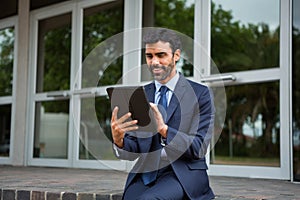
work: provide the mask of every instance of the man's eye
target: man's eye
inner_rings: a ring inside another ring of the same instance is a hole
[[[151,59],[154,57],[151,55],[146,55],[146,58]]]
[[[161,53],[156,54],[158,58],[163,58],[168,55],[166,54],[168,53],[163,52]]]

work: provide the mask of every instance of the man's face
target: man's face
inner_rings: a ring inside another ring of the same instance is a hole
[[[173,53],[169,43],[167,43],[159,41],[159,42],[151,44],[146,44],[146,48],[145,52],[146,56],[146,60],[148,67],[154,78],[156,80],[163,84],[167,83],[176,73],[176,62],[180,57],[180,51],[178,50]]]

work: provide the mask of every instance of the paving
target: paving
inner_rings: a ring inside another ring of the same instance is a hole
[[[32,167],[21,167],[0,165],[0,200],[28,200],[88,200],[117,200],[121,199],[122,190],[127,176],[125,172],[110,170],[82,169],[66,168]],[[274,200],[300,200],[300,184],[284,180],[262,179],[240,178],[221,176],[210,176],[210,184],[216,195],[216,200],[265,200],[269,199]]]

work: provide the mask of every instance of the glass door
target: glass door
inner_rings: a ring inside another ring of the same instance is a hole
[[[126,164],[116,159],[112,152],[112,145],[110,139],[110,117],[111,113],[110,104],[106,96],[105,88],[118,82],[122,75],[122,57],[113,61],[107,69],[103,69],[98,58],[102,56],[110,58],[112,47],[104,49],[109,52],[97,52],[97,47],[110,37],[123,31],[123,0],[116,1],[105,1],[101,2],[89,1],[68,2],[33,11],[31,17],[32,30],[31,35],[31,58],[30,62],[31,98],[29,105],[30,111],[30,118],[28,128],[30,135],[29,140],[28,165],[94,168],[109,168],[125,169]],[[122,41],[117,41],[116,45],[122,46]]]
[[[110,124],[111,112],[110,103],[105,89],[111,85],[122,84],[123,64],[123,58],[122,54],[123,48],[123,38],[118,36],[124,29],[124,5],[123,0],[119,0],[98,5],[94,5],[87,2],[82,2],[79,4],[80,12],[80,18],[81,24],[77,30],[80,34],[81,39],[78,48],[80,50],[79,55],[81,54],[77,60],[79,64],[75,75],[73,96],[74,100],[73,108],[74,112],[72,118],[75,127],[74,132],[75,136],[74,140],[75,154],[74,166],[80,167],[97,168],[125,170],[127,163],[116,159],[113,153],[112,148]],[[117,38],[117,41],[110,40],[111,36]]]
[[[247,0],[241,2],[233,1],[211,0],[211,57],[218,70],[211,69],[211,75],[219,73],[223,76],[231,76],[231,80],[223,80],[227,98],[227,107],[224,125],[216,123],[216,130],[222,129],[221,136],[214,141],[215,145],[210,154],[210,173],[217,175],[239,176],[269,178],[276,178],[285,179],[289,178],[289,151],[288,146],[289,142],[288,115],[288,97],[283,96],[287,85],[285,74],[289,67],[285,62],[282,52],[283,44],[289,44],[281,28],[285,26],[280,19],[287,13],[284,7],[289,7],[279,0],[273,1],[266,0],[260,1]],[[223,112],[221,108],[217,108],[217,116],[219,110]],[[212,87],[216,83],[212,82]]]
[[[33,27],[37,27],[32,34],[32,44],[31,48],[33,52],[31,66],[33,66],[30,74],[32,77],[30,78],[32,90],[30,90],[32,99],[30,104],[31,112],[30,128],[31,138],[29,148],[29,164],[37,165],[56,166],[67,166],[71,151],[69,144],[70,135],[68,130],[71,130],[69,115],[70,116],[71,57],[72,25],[72,14],[71,9],[61,8],[52,13],[48,16],[41,12],[32,16]]]

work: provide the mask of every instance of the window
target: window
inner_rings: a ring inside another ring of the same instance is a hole
[[[221,73],[242,71],[260,69],[279,67],[279,0],[266,0],[254,2],[253,0],[238,1],[230,0],[226,1],[218,0],[213,0],[212,3],[211,13],[212,17],[211,28],[211,55],[213,60]]]
[[[279,63],[280,53],[279,49],[280,17],[280,1],[267,0],[259,1],[248,0],[244,1],[232,1],[212,0],[211,5],[211,57],[218,68],[212,68],[211,74],[228,74],[235,78],[235,80],[224,82],[227,98],[227,111],[223,129],[219,139],[216,144],[211,154],[211,163],[225,165],[263,166],[280,167],[281,163],[280,153],[281,149],[281,134],[287,134],[280,132],[281,117],[280,112],[280,88]],[[217,112],[224,110],[217,107]]]
[[[121,81],[123,66],[123,57],[114,60],[107,69],[99,61],[99,57],[107,59],[117,56],[108,51],[104,54],[94,51],[101,43],[114,35],[122,32],[124,21],[123,0],[101,3],[90,1],[71,2],[47,7],[48,12],[44,12],[45,8],[32,11],[33,25],[33,30],[38,30],[31,35],[32,51],[31,61],[32,65],[31,78],[32,93],[30,105],[31,117],[29,129],[33,139],[31,142],[29,164],[36,165],[94,168],[99,168],[100,160],[116,160],[111,148],[110,133],[110,119],[111,111],[109,105],[109,101],[106,96],[106,92],[92,92],[103,89],[109,85],[113,85]],[[118,167],[125,167],[118,161],[114,161]],[[97,81],[91,81],[90,75],[97,78]],[[99,125],[101,130],[105,130],[105,134],[99,133]],[[111,45],[122,45],[122,41]],[[91,55],[95,58],[90,60]]]
[[[0,29],[0,66],[1,74],[0,79],[1,77],[0,93],[0,97],[7,96],[11,96],[12,94],[13,70],[14,50],[14,29],[15,28],[12,27],[8,28]]]
[[[70,78],[71,32],[71,13],[61,15],[45,19],[39,21],[38,42],[37,74],[36,85],[35,118],[34,139],[33,158],[50,158],[67,159],[68,150],[68,136],[69,114],[69,100],[67,95],[64,96],[70,88]]]
[[[9,157],[10,152],[11,134],[11,127],[12,105],[13,85],[14,51],[15,31],[14,27],[9,27],[0,29],[0,83],[1,81],[0,88],[0,157]]]
[[[164,0],[143,0],[143,27],[161,27],[171,29],[176,31],[182,34],[186,37],[194,38],[194,14],[195,4],[194,0],[188,1],[190,0],[180,1],[174,0],[170,1]],[[192,43],[191,46],[183,48],[181,53],[182,57],[181,62],[177,64],[177,69],[181,72],[186,76],[193,77],[193,65],[183,58],[187,56],[193,56],[193,47]],[[142,68],[142,81],[146,81],[151,79],[151,76],[147,68]],[[141,63],[146,64],[144,56]],[[189,61],[193,61],[193,58],[188,58]],[[145,52],[142,52],[143,57]],[[187,51],[192,51],[192,52],[185,52]]]
[[[83,61],[84,65],[82,71],[82,89],[87,88],[99,88],[110,85],[118,84],[122,84],[123,56],[114,55],[116,48],[118,49],[123,46],[121,41],[112,42],[110,46],[105,51],[101,56],[101,58],[112,63],[108,63],[98,60],[99,56],[97,51],[97,47],[102,42],[123,31],[123,2],[121,0],[84,9],[83,28]],[[111,145],[111,139],[110,124],[111,112],[110,103],[105,93],[96,95],[96,97],[81,97],[80,122],[80,135],[79,158],[83,160],[97,159],[100,160],[114,160],[116,159],[112,152]],[[99,78],[97,83],[92,81],[91,80],[90,74],[97,74]],[[96,114],[97,120],[92,120],[94,113]],[[115,57],[115,61],[111,59]]]
[[[261,83],[233,86],[226,86],[227,104],[228,105],[225,123],[222,133],[215,146],[212,152],[211,161],[212,164],[225,164],[255,166],[267,166],[280,167],[280,135],[279,128],[280,124],[279,117],[279,86],[278,82],[269,82],[267,83]],[[217,110],[222,110],[222,109],[217,106]],[[214,104],[218,105],[218,101]]]

